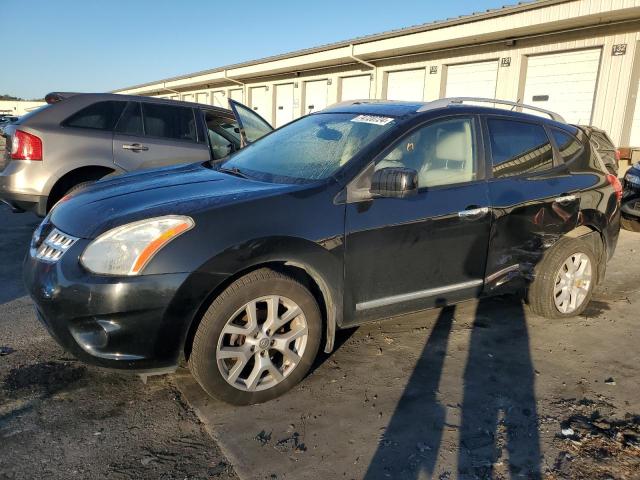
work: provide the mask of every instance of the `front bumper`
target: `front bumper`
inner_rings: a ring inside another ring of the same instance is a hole
[[[80,239],[55,263],[47,263],[36,259],[28,253],[24,263],[24,281],[36,308],[38,317],[61,346],[81,360],[101,367],[132,370],[139,372],[167,371],[177,366],[190,325],[208,294],[207,281],[197,274],[178,273],[121,277],[108,277],[89,274],[81,266],[78,259],[89,240]]]

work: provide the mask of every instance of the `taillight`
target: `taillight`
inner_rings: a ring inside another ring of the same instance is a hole
[[[40,138],[31,134],[20,130],[16,130],[12,138],[11,147],[11,159],[16,160],[25,160],[42,161],[42,142]]]
[[[623,192],[623,188],[621,183],[619,179],[616,175],[611,174],[607,174],[607,179],[609,183],[613,186],[616,196],[617,200],[620,201],[622,200]]]

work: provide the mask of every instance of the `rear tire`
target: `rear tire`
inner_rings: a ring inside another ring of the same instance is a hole
[[[322,334],[322,320],[318,305],[314,297],[306,287],[288,275],[264,267],[241,277],[224,290],[214,301],[205,313],[196,332],[188,365],[196,380],[209,395],[231,404],[244,405],[264,402],[279,396],[289,390],[304,378],[316,357]]]
[[[591,298],[598,276],[598,261],[599,257],[588,240],[584,238],[570,238],[566,237],[561,239],[549,250],[545,253],[542,260],[534,269],[534,279],[529,288],[527,300],[532,311],[537,314],[547,318],[564,318],[577,316],[581,314],[587,306]]]

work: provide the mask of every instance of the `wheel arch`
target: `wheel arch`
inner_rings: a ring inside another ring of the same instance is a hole
[[[603,280],[606,271],[607,247],[607,243],[603,233],[600,229],[591,223],[587,224],[586,223],[576,227],[562,236],[566,238],[584,238],[590,240],[594,249],[599,254],[598,263],[598,274],[597,283],[599,283]]]
[[[64,193],[77,184],[86,181],[97,180],[116,171],[115,169],[100,165],[88,165],[75,168],[65,173],[55,180],[49,191],[47,203],[47,212],[64,194]]]
[[[189,358],[195,334],[205,313],[215,299],[230,285],[238,279],[256,270],[263,268],[269,268],[289,275],[307,287],[317,300],[322,316],[324,327],[324,351],[329,354],[333,349],[337,325],[341,324],[342,298],[336,293],[340,290],[331,287],[331,280],[328,274],[313,266],[310,262],[297,258],[282,257],[252,263],[235,271],[216,286],[210,292],[197,310],[190,324],[186,334],[182,350],[186,358]]]

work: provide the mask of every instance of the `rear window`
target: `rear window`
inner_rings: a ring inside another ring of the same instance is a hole
[[[72,115],[63,122],[63,126],[68,127],[83,128],[99,130],[107,130],[111,131],[114,127],[127,103],[122,101],[103,101],[95,103],[84,108]]]
[[[571,135],[556,129],[552,129],[552,134],[557,145],[560,156],[565,164],[566,163],[570,162],[579,156],[583,149],[583,145]]]
[[[488,123],[492,156],[493,176],[499,178],[543,171],[553,168],[553,151],[549,140],[544,129],[541,125],[531,123],[499,119],[489,119]]]
[[[157,104],[143,103],[142,107],[145,135],[177,140],[197,141],[196,124],[195,117],[193,109],[186,107]]]

